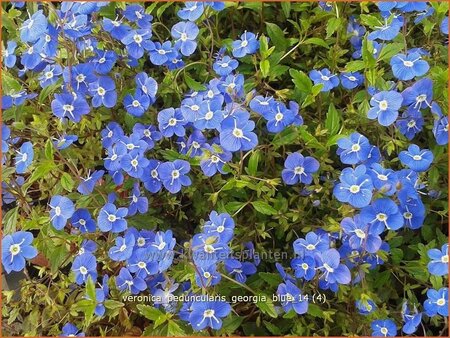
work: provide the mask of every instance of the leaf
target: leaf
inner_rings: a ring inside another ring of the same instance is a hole
[[[361,23],[367,26],[373,27],[377,26],[381,26],[379,19],[371,15],[363,14],[361,14],[359,18],[360,18]]]
[[[44,154],[47,160],[53,160],[54,150],[53,144],[51,140],[50,139],[46,141]]]
[[[268,76],[270,69],[270,64],[269,60],[265,59],[267,60],[262,60],[260,63],[260,68],[263,79],[264,78]]]
[[[290,17],[291,5],[290,1],[284,1],[280,3],[284,14],[286,18],[288,18]]]
[[[284,51],[286,50],[288,46],[288,42],[286,38],[284,37],[284,33],[279,26],[273,23],[266,22],[267,30],[267,32],[270,38],[272,43],[276,48],[276,49],[280,51]]]
[[[136,306],[138,307],[139,313],[143,315],[144,317],[153,321],[155,321],[162,316],[165,316],[165,314],[159,310],[151,306],[149,306],[140,304]]]
[[[235,332],[239,327],[242,323],[244,319],[244,317],[233,315],[231,315],[226,317],[223,321],[221,332],[231,334]]]
[[[196,91],[201,91],[206,90],[206,87],[200,83],[191,78],[186,72],[184,75],[184,77],[185,81],[188,87],[193,90]]]
[[[341,24],[341,22],[340,18],[334,17],[332,17],[332,18],[328,20],[326,30],[326,37],[327,39],[331,37],[334,34]]]
[[[112,310],[123,307],[124,305],[124,303],[117,301],[108,299],[104,301],[104,306],[108,309]]]
[[[74,187],[75,183],[71,176],[67,173],[63,173],[61,179],[61,186],[66,190],[71,193]]]
[[[41,104],[43,104],[45,100],[46,99],[58,89],[60,88],[63,81],[64,80],[60,79],[58,81],[53,84],[50,85],[43,88],[39,94],[38,98],[38,102]]]
[[[297,89],[301,92],[308,94],[311,93],[311,90],[313,86],[311,79],[303,72],[291,68],[289,72],[291,76],[296,89]]]
[[[364,61],[360,60],[355,60],[357,61],[351,61],[346,64],[345,69],[346,72],[353,72],[361,70],[365,68],[365,64]]]
[[[168,322],[167,333],[168,336],[177,336],[179,337],[186,336],[186,333],[180,326],[177,322],[173,320],[169,320]]]
[[[270,298],[266,296],[267,299],[264,301],[262,300],[257,302],[256,305],[263,313],[268,315],[273,318],[277,318],[278,317],[278,313],[276,311],[275,307]],[[262,294],[261,297],[257,297],[260,298],[262,298]]]
[[[35,169],[30,177],[26,182],[24,185],[24,189],[25,188],[29,187],[32,183],[39,179],[43,177],[47,174],[56,169],[57,167],[53,160],[48,160],[41,162]]]
[[[314,37],[312,38],[307,39],[302,43],[307,44],[313,44],[327,48],[329,48],[329,45],[323,39]]]
[[[248,166],[248,173],[253,176],[256,175],[258,169],[258,165],[260,158],[260,151],[258,150],[254,150],[249,159]]]
[[[335,107],[333,103],[331,103],[328,110],[325,123],[325,127],[328,131],[330,136],[334,135],[338,132],[340,127],[340,123],[339,114]]]
[[[91,300],[96,301],[96,296],[95,285],[91,277],[92,276],[88,276],[88,279],[86,283],[86,293],[87,297]]]
[[[404,43],[392,43],[384,45],[378,57],[378,60],[389,60],[395,55],[402,51],[404,47]]]
[[[271,333],[276,336],[281,336],[282,334],[281,330],[275,325],[265,320],[263,322],[265,326],[270,332]]]
[[[251,202],[252,206],[259,212],[266,215],[273,215],[278,213],[278,211],[272,207],[267,203],[263,201],[253,201],[255,202]]]

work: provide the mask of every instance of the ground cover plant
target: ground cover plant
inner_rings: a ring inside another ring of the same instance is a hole
[[[291,2],[273,3],[243,2],[16,2],[2,2],[2,330],[5,335],[57,336],[186,335],[363,335],[384,336],[407,335],[432,336],[448,334],[448,2]]]

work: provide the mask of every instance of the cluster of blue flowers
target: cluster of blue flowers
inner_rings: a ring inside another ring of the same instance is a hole
[[[67,196],[53,195],[49,202],[49,220],[55,230],[74,234],[105,233],[110,239],[106,257],[100,261],[96,255],[98,243],[86,238],[81,244],[71,266],[73,282],[84,286],[90,278],[98,287],[95,294],[95,315],[102,317],[106,311],[104,303],[110,296],[110,286],[135,295],[145,291],[161,298],[154,305],[177,315],[197,330],[222,328],[222,319],[231,313],[231,305],[224,301],[186,301],[179,310],[170,297],[176,292],[195,296],[190,281],[180,285],[165,273],[174,262],[176,240],[171,231],[141,230],[128,226],[128,217],[147,213],[150,204],[142,189],[154,194],[164,189],[173,195],[192,185],[191,165],[198,164],[206,177],[228,173],[226,164],[232,161],[234,153],[254,150],[258,144],[255,117],[263,120],[269,134],[278,134],[288,127],[304,125],[298,103],[277,101],[273,96],[244,92],[244,75],[238,73],[239,59],[256,53],[261,45],[257,34],[246,31],[230,45],[228,56],[225,47],[217,53],[212,65],[215,75],[201,90],[186,93],[178,106],[158,110],[155,125],[135,123],[128,134],[118,122],[109,122],[101,132],[103,151],[103,169],[94,170],[79,178],[76,190],[81,195],[90,196],[98,185],[109,179],[117,186],[132,181],[126,205],[112,192],[94,214],[87,208],[80,208]],[[105,43],[94,38],[95,16],[109,2],[63,2],[56,12],[56,25],[51,24],[41,7],[20,26],[20,47],[16,41],[8,41],[3,51],[3,63],[6,68],[20,67],[18,75],[22,77],[31,72],[36,74],[40,88],[55,86],[50,109],[63,125],[77,124],[93,110],[123,109],[134,118],[143,118],[157,99],[158,82],[144,71],[133,75],[133,88],[122,96],[119,85],[121,75],[114,72],[115,67],[136,67],[147,59],[155,66],[162,66],[171,71],[185,67],[184,59],[196,52],[200,31],[196,23],[207,10],[220,11],[226,6],[220,2],[188,2],[176,13],[181,20],[170,28],[171,40],[155,41],[151,16],[142,5],[132,4],[119,11],[115,19],[103,18],[100,25],[110,41]],[[414,144],[397,154],[403,169],[387,168],[381,150],[360,133],[355,132],[338,140],[337,154],[344,167],[332,193],[338,201],[350,205],[355,213],[341,220],[339,232],[312,231],[293,242],[294,259],[290,262],[291,274],[279,264],[275,265],[283,280],[276,291],[284,299],[281,304],[285,312],[307,313],[309,304],[302,290],[306,281],[316,280],[319,289],[338,293],[339,285],[360,284],[366,273],[361,264],[373,270],[384,263],[380,251],[389,252],[386,233],[404,228],[419,229],[423,226],[426,210],[421,196],[430,194],[422,180],[434,161],[433,153]],[[409,141],[425,128],[424,114],[429,109],[434,119],[432,130],[438,145],[448,144],[448,119],[433,98],[433,81],[425,75],[429,72],[428,51],[416,48],[394,56],[390,61],[392,76],[399,81],[387,89],[369,88],[370,106],[366,116],[384,126],[394,125]],[[211,211],[208,220],[185,248],[192,257],[196,288],[204,290],[217,285],[224,275],[240,284],[256,273],[259,259],[243,261],[233,258],[231,242],[234,236],[235,222],[229,214]],[[372,55],[376,59],[384,47],[383,43],[394,39],[404,25],[403,13],[415,13],[415,21],[419,22],[433,13],[433,8],[426,3],[383,2],[378,4],[383,22],[368,35]],[[37,256],[31,232],[19,231],[2,238],[2,263],[7,273],[24,270],[27,261]],[[320,165],[318,159],[295,152],[286,156],[281,176],[285,185],[312,184]],[[6,153],[15,148],[15,174],[26,174],[32,166],[34,157],[33,143],[11,137],[10,129],[2,124],[2,164],[7,162]],[[365,78],[361,72],[344,72],[335,75],[327,68],[310,71],[309,78],[325,92],[335,90],[340,84],[347,90],[365,86]],[[428,289],[423,308],[427,316],[448,316],[448,288]],[[443,276],[448,273],[448,244],[429,251],[428,269],[431,275]],[[413,334],[422,321],[422,312],[405,302],[402,307],[403,333]],[[352,17],[348,26],[354,59],[362,58],[363,38],[367,30]],[[61,36],[70,41],[80,55],[80,63],[65,66],[58,63]],[[151,149],[168,139],[176,141],[181,159],[163,161]],[[7,93],[2,98],[3,109],[20,106],[38,95],[24,90]],[[389,318],[372,321],[373,336],[392,336],[398,334],[395,322]],[[63,134],[51,142],[57,150],[65,150],[78,140],[78,135]],[[378,309],[374,301],[360,299],[355,305],[361,315],[367,315]],[[61,331],[64,336],[85,336],[76,326],[68,322]],[[99,274],[108,263],[119,267],[117,275]],[[10,204],[16,197],[4,191],[3,201]],[[448,18],[441,23],[441,31],[448,36]],[[24,177],[16,176],[14,185],[23,185]],[[328,12],[333,6],[321,1],[320,6]],[[245,243],[245,249],[254,254],[253,243]],[[23,8],[23,3],[15,2],[15,8]],[[114,44],[118,44],[117,50],[107,49]],[[17,59],[16,48],[23,52]]]

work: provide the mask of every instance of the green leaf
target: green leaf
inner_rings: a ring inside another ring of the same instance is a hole
[[[44,154],[47,160],[53,160],[54,150],[53,144],[51,140],[50,139],[46,141]]]
[[[398,54],[399,52],[403,50],[405,44],[401,43],[391,43],[389,44],[384,45],[378,57],[378,60],[386,60],[390,61],[390,60],[393,56]]]
[[[294,127],[289,127],[291,128],[287,128],[280,133],[277,134],[274,138],[272,142],[272,146],[273,145],[275,149],[281,146],[295,142],[298,138],[299,134],[298,129]]]
[[[53,160],[46,160],[37,165],[37,166],[30,177],[26,182],[24,185],[24,189],[25,188],[29,187],[32,183],[48,174],[49,173],[57,168],[57,166],[54,162]]]
[[[282,10],[286,18],[288,18],[290,17],[291,5],[290,1],[282,1],[281,4]]]
[[[339,130],[340,126],[340,119],[339,117],[340,115],[336,109],[333,103],[331,103],[328,110],[325,123],[325,127],[328,131],[330,136],[332,136],[336,134]]]
[[[260,67],[261,73],[263,78],[267,77],[269,75],[270,67],[270,63],[267,59],[260,62]]]
[[[64,80],[60,79],[58,81],[51,85],[44,87],[40,92],[38,98],[38,102],[41,104],[43,104],[46,99],[58,89],[60,88],[63,81]]]
[[[297,89],[301,92],[308,94],[311,93],[311,90],[313,86],[311,79],[303,72],[290,68],[289,73],[291,76],[296,89]]]
[[[177,322],[173,320],[169,320],[168,322],[167,333],[168,336],[175,336],[179,337],[186,336],[186,333],[180,326]]]
[[[71,193],[74,187],[75,183],[71,176],[67,173],[66,172],[62,174],[61,181],[61,186],[66,190]]]
[[[289,45],[287,40],[284,36],[284,33],[279,26],[273,23],[266,22],[267,30],[267,32],[269,36],[271,41],[270,42],[275,46],[277,50],[281,51],[285,51]]]
[[[272,207],[266,202],[262,201],[254,201],[250,203],[252,204],[252,206],[259,212],[266,215],[273,215],[278,213],[278,211]]]
[[[231,334],[235,332],[239,327],[242,323],[244,319],[244,317],[233,315],[228,315],[223,321],[222,329],[221,329],[220,333],[226,333]]]
[[[86,294],[89,299],[89,300],[96,301],[96,294],[94,281],[92,280],[91,276],[88,276],[88,279],[86,283]]]
[[[159,310],[151,306],[144,305],[138,304],[137,307],[139,311],[139,313],[143,315],[144,317],[153,321],[155,321],[162,316],[165,316],[165,314]]]
[[[261,311],[263,313],[268,315],[273,318],[277,318],[278,316],[278,314],[273,303],[272,302],[270,297],[266,296],[266,301],[262,300],[257,302],[256,305]],[[262,298],[262,295],[259,297],[257,298]]]
[[[108,299],[104,301],[104,306],[108,309],[112,310],[123,307],[124,305],[124,303],[117,301]]]
[[[365,68],[365,64],[364,61],[358,60],[354,61],[351,61],[346,64],[345,69],[346,72],[353,72],[361,70]]]
[[[256,175],[258,169],[258,165],[260,158],[260,151],[258,150],[254,150],[249,159],[248,166],[248,174],[253,175],[253,176]]]
[[[359,18],[360,18],[361,23],[367,26],[373,27],[377,26],[381,26],[381,23],[379,19],[373,15],[361,14]]]
[[[320,38],[313,37],[313,38],[306,39],[303,43],[306,44],[312,44],[320,46],[327,48],[329,48],[329,46],[326,42],[326,41]]]
[[[200,83],[191,78],[186,72],[184,75],[184,77],[185,81],[188,87],[193,90],[196,91],[201,91],[206,90],[206,87]]]
[[[280,329],[275,325],[265,320],[263,322],[265,326],[270,332],[271,333],[276,336],[282,336],[282,333]]]
[[[334,34],[341,24],[341,19],[336,17],[332,17],[332,18],[328,20],[326,30],[326,37],[327,39],[331,37]]]

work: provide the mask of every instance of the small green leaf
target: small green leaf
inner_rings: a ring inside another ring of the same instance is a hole
[[[297,89],[301,92],[308,94],[311,93],[311,90],[313,86],[311,79],[303,72],[291,68],[289,72],[291,76],[296,89]]]
[[[200,83],[191,78],[186,72],[184,75],[184,77],[185,81],[188,87],[193,90],[196,91],[202,91],[206,89],[206,87]]]
[[[267,77],[269,75],[270,67],[270,63],[267,59],[260,62],[260,67],[261,73],[263,78]]]
[[[336,134],[339,130],[340,126],[340,119],[339,117],[340,115],[336,109],[333,103],[331,103],[328,110],[325,123],[325,127],[328,131],[330,136],[332,136]]]
[[[252,206],[259,212],[266,215],[273,215],[278,213],[278,211],[271,206],[266,202],[262,201],[253,201],[255,202],[251,202]]]
[[[271,41],[270,42],[275,46],[277,50],[281,51],[285,51],[286,50],[288,46],[288,42],[286,38],[284,37],[284,33],[279,26],[273,23],[266,22],[267,30],[267,32],[269,36]]]
[[[258,165],[260,158],[260,152],[259,150],[255,150],[252,154],[249,159],[248,166],[248,173],[253,176],[256,175],[258,169]]]
[[[74,187],[75,183],[71,176],[67,173],[63,173],[61,179],[61,186],[66,190],[71,193]]]

